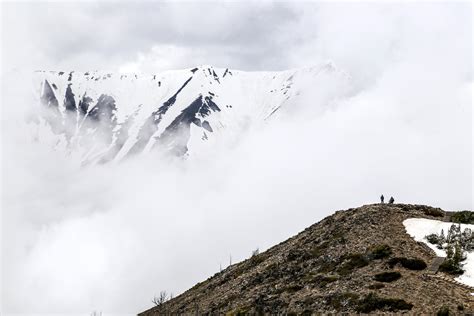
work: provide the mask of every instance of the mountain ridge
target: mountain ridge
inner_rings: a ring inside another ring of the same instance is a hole
[[[281,243],[240,263],[232,265],[167,302],[138,314],[142,316],[169,314],[253,314],[258,313],[309,314],[325,312],[334,313],[391,313],[395,312],[424,313],[436,313],[446,306],[452,313],[466,312],[474,309],[474,301],[466,287],[456,286],[441,278],[426,278],[427,267],[437,256],[427,245],[416,241],[407,234],[402,222],[406,219],[416,217],[431,219],[441,219],[445,215],[442,209],[421,205],[399,204],[373,204],[337,212]],[[400,263],[408,260],[412,264],[407,267]],[[444,278],[452,279],[449,275]]]
[[[274,72],[247,72],[222,68],[202,67],[147,75],[127,74],[118,74],[96,71],[87,72],[41,71],[34,72],[33,81],[37,98],[41,105],[35,123],[44,130],[50,130],[67,148],[81,151],[85,161],[96,162],[118,161],[126,157],[158,149],[182,156],[209,149],[221,137],[237,138],[249,125],[262,124],[279,113],[283,109],[291,109],[305,93],[313,93],[314,88],[322,107],[349,92],[351,84],[349,76],[330,62],[316,67]]]

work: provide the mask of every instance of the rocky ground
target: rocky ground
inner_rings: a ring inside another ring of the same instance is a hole
[[[452,313],[464,314],[474,310],[474,301],[468,290],[439,278],[424,277],[435,255],[426,245],[414,241],[406,232],[402,222],[408,218],[418,217],[440,219],[445,215],[441,209],[418,205],[394,204],[375,204],[337,212],[293,237],[260,254],[225,269],[173,299],[139,314],[143,316],[169,314],[293,314],[334,313],[379,313],[407,312],[411,314],[434,313],[448,309]]]

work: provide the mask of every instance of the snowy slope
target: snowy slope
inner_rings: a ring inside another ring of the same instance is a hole
[[[431,248],[439,256],[445,257],[446,255],[445,251],[439,249],[434,245],[427,242],[424,236],[435,233],[439,234],[443,228],[446,233],[453,223],[439,221],[430,219],[412,218],[404,221],[403,223],[406,229],[407,233],[417,241],[423,242]],[[464,274],[455,279],[456,280],[467,285],[474,286],[474,253],[467,253],[467,258],[464,262]],[[474,231],[474,225],[465,224],[461,224],[461,230],[468,228]]]
[[[37,71],[34,75],[33,84],[40,108],[38,118],[35,122],[39,140],[46,138],[47,133],[55,135],[50,142],[57,146],[79,153],[85,161],[105,162],[122,159],[153,150],[160,150],[178,155],[189,155],[209,148],[220,137],[238,138],[239,134],[251,125],[262,124],[280,115],[283,109],[290,111],[293,104],[300,102],[306,92],[317,95],[318,104],[329,105],[332,101],[349,93],[351,86],[350,77],[329,62],[316,67],[276,72],[248,72],[203,66],[194,68],[149,75],[104,73],[97,71],[81,73],[71,72]]]

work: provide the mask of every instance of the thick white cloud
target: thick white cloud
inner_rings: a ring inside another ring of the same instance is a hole
[[[472,209],[472,43],[470,5],[454,4],[325,4],[321,5],[241,4],[212,5],[182,4],[162,6],[150,3],[112,5],[47,3],[43,4],[8,4],[2,15],[3,67],[22,65],[45,68],[105,68],[126,71],[189,67],[200,63],[257,70],[304,66],[329,58],[349,73],[358,88],[352,95],[322,112],[317,90],[298,99],[297,112],[258,130],[249,130],[237,145],[220,147],[208,157],[202,156],[183,162],[160,162],[152,155],[117,165],[80,167],[75,157],[51,151],[42,144],[31,142],[22,122],[31,102],[24,93],[27,83],[14,84],[8,76],[2,87],[2,292],[3,313],[8,314],[86,314],[98,309],[110,314],[134,314],[150,306],[153,295],[164,289],[177,294],[226,266],[231,254],[234,262],[245,258],[256,248],[264,249],[285,239],[334,211],[376,201],[381,192],[401,202],[430,204],[448,209]]]

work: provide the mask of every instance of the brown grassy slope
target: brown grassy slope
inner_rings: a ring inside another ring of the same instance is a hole
[[[140,314],[144,316],[166,314],[276,313],[359,312],[365,312],[363,301],[369,293],[374,293],[380,298],[400,299],[414,306],[406,311],[413,313],[436,313],[444,304],[457,313],[462,306],[466,312],[474,309],[472,298],[467,290],[436,279],[422,277],[426,270],[419,271],[406,269],[399,264],[390,269],[388,261],[396,257],[417,258],[425,261],[428,266],[436,254],[425,245],[414,241],[406,232],[402,222],[408,218],[419,217],[440,219],[444,212],[440,209],[418,205],[394,204],[375,204],[337,212],[293,237],[252,258],[231,266],[173,299],[160,306],[152,308]],[[376,282],[373,275],[384,272],[400,272],[401,278],[391,282]],[[378,306],[373,312],[403,311],[404,306],[397,306],[392,300],[392,305]],[[377,253],[384,254],[382,245],[388,246],[392,253],[383,258],[377,258]]]

